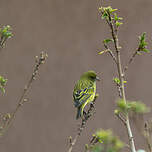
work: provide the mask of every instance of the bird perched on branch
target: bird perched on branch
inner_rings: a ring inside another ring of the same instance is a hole
[[[77,114],[76,119],[80,118],[81,117],[83,119],[84,108],[86,105],[94,100],[96,92],[96,80],[100,80],[98,76],[97,78],[97,74],[93,71],[90,71],[83,73],[80,78],[75,85],[73,93],[74,104],[77,109]]]

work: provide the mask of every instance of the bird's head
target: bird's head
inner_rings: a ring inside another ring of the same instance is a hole
[[[82,78],[88,79],[92,81],[96,81],[97,79],[99,82],[100,79],[94,71],[87,71],[89,72],[85,72],[81,77]]]

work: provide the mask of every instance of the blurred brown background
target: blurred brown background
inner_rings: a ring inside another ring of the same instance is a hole
[[[115,102],[117,98],[117,92],[112,82],[112,78],[117,75],[113,74],[116,69],[111,59],[108,55],[98,56],[96,49],[103,48],[101,41],[110,35],[107,27],[104,22],[100,20],[97,10],[101,2],[93,0],[14,0],[10,1],[6,0],[0,0],[0,17],[1,25],[11,25],[14,33],[14,37],[8,41],[7,45],[0,54],[0,74],[8,79],[5,95],[0,95],[1,101],[0,112],[9,112],[13,111],[22,92],[25,85],[29,79],[33,68],[34,58],[40,51],[45,50],[49,56],[47,63],[41,67],[39,79],[34,82],[30,92],[27,97],[30,99],[30,103],[25,104],[23,108],[19,111],[13,124],[3,138],[0,139],[0,151],[5,152],[53,152],[67,151],[68,145],[67,139],[70,135],[73,136],[76,134],[77,126],[79,122],[75,120],[76,112],[72,102],[72,94],[74,83],[85,70],[94,69],[103,80],[97,84],[97,90],[100,95],[97,101],[95,119],[90,120],[87,127],[84,131],[73,151],[74,152],[83,151],[83,145],[88,142],[91,135],[98,128],[110,128],[125,141],[127,136],[124,126],[117,119],[113,114],[115,107]],[[137,40],[139,35],[143,32],[148,32],[149,45],[151,48],[152,20],[151,14],[152,12],[152,0],[134,0],[130,1],[114,0],[110,0],[105,3],[119,9],[119,13],[124,19],[124,23],[121,27],[119,37],[122,39],[120,43],[123,48],[123,63],[125,64],[130,56],[137,46]],[[144,101],[147,105],[151,106],[152,90],[152,84],[151,80],[152,76],[152,55],[146,55],[137,57],[128,71],[127,79],[128,83],[127,88],[127,99],[132,100],[139,100]],[[139,148],[144,148],[144,142],[141,137],[137,132],[135,133],[136,145]]]

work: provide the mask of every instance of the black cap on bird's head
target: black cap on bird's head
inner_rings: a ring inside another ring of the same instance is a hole
[[[99,80],[97,81],[101,80],[100,79],[97,75],[95,71],[89,71],[87,72],[86,72],[80,77],[83,78],[89,79],[93,81]]]

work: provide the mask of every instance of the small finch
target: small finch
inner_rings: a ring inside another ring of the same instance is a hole
[[[82,74],[82,75],[75,85],[73,93],[74,104],[77,109],[77,114],[76,119],[81,118],[79,117],[83,118],[84,108],[86,105],[94,100],[96,92],[96,80],[100,80],[99,77],[97,77],[96,73],[93,71],[89,71]]]

